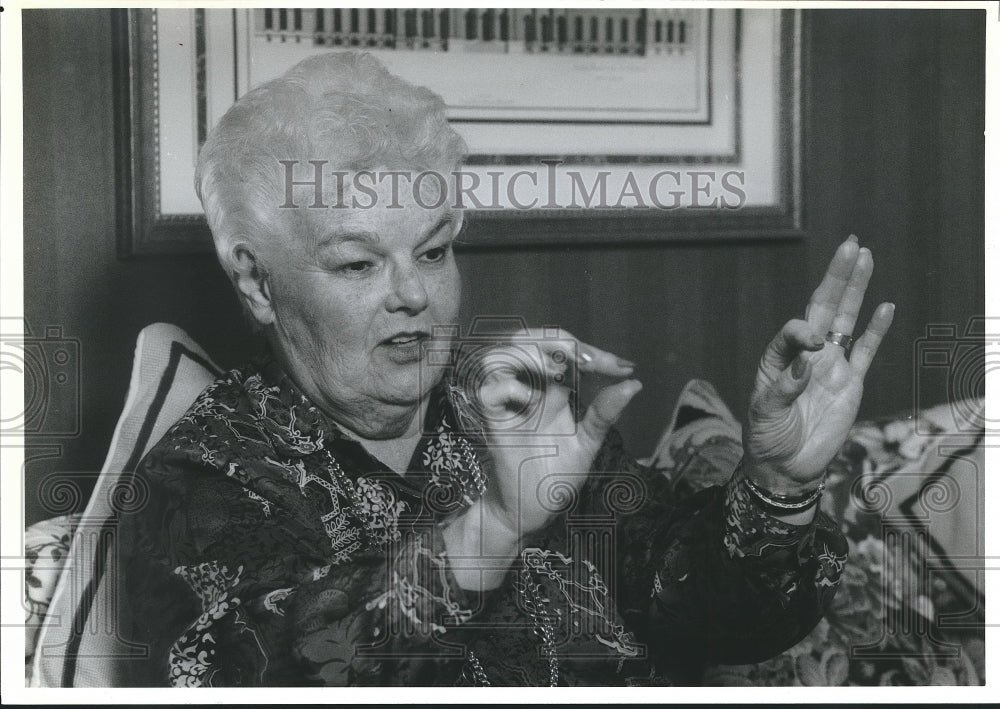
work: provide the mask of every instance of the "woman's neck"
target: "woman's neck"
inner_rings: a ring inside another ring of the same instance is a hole
[[[390,404],[372,399],[359,399],[355,402],[335,402],[325,397],[322,392],[294,363],[274,340],[273,335],[268,335],[268,352],[292,384],[349,438],[357,441],[372,455],[400,474],[405,473],[420,437],[421,425],[427,411],[429,396],[425,395],[417,404],[404,405]]]
[[[405,476],[414,452],[420,439],[422,422],[426,411],[426,398],[413,416],[409,425],[404,432],[400,435],[389,438],[368,438],[342,425],[341,427],[349,437],[358,441],[366,451],[395,472]]]

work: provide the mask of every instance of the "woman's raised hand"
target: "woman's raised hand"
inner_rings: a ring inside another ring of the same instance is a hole
[[[827,466],[842,445],[857,415],[863,390],[863,379],[893,318],[894,305],[882,302],[876,309],[866,329],[851,348],[833,343],[842,337],[830,333],[852,336],[873,268],[872,252],[860,246],[853,235],[839,246],[819,287],[815,290],[806,309],[805,318],[788,321],[766,349],[760,361],[748,413],[748,424],[744,431],[744,458],[753,479],[775,493],[794,493],[816,487]]]
[[[582,484],[607,433],[642,385],[630,377],[635,365],[598,348],[582,343],[565,331],[531,330],[508,339],[504,344],[489,349],[479,364],[473,394],[479,419],[483,422],[495,470],[487,495],[488,506],[506,532],[519,538],[540,528],[569,501]],[[613,380],[600,389],[580,420],[575,419],[572,393],[579,376],[602,375]]]

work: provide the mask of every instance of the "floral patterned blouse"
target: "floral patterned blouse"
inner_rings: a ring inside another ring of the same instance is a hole
[[[490,458],[480,438],[459,427],[450,387],[442,383],[433,393],[422,436],[405,477],[389,470],[308,401],[272,361],[233,371],[209,387],[140,464],[133,479],[149,500],[140,510],[121,516],[124,638],[149,645],[148,659],[128,662],[128,684],[139,686],[632,685],[695,683],[704,663],[754,663],[788,648],[809,632],[833,598],[846,557],[846,544],[836,525],[821,512],[810,525],[792,526],[768,515],[746,494],[739,467],[728,484],[681,497],[662,476],[628,458],[615,431],[607,438],[582,489],[554,491],[552,523],[526,541],[500,588],[482,594],[465,591],[456,584],[440,532],[443,522],[472,504],[488,485]]]

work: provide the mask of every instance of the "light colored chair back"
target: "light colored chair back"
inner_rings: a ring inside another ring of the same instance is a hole
[[[35,652],[32,685],[47,687],[112,687],[118,685],[115,669],[131,658],[142,657],[147,649],[129,642],[117,632],[118,602],[114,571],[117,557],[117,512],[143,504],[144,491],[122,479],[123,474],[131,473],[144,455],[189,408],[204,388],[221,374],[221,370],[184,331],[173,325],[157,323],[144,328],[138,335],[128,395],[97,483],[74,536],[66,566],[60,578],[40,632]]]

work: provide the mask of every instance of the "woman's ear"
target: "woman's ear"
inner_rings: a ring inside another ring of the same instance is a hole
[[[245,244],[240,244],[233,248],[233,260],[234,266],[232,277],[238,291],[244,307],[259,325],[264,326],[272,324],[275,316],[272,304],[268,273],[249,246]]]

